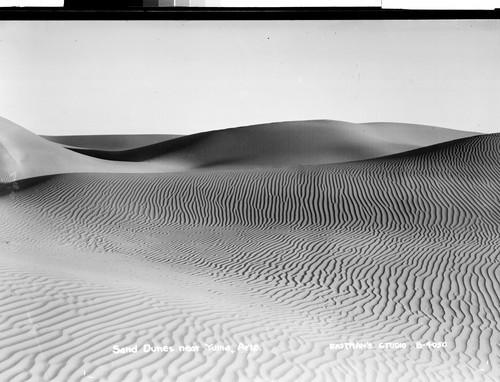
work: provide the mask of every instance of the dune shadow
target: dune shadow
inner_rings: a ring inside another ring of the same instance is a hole
[[[163,155],[171,154],[188,149],[197,143],[210,136],[210,132],[205,132],[186,136],[182,136],[168,140],[136,148],[130,149],[113,151],[109,150],[91,149],[76,147],[67,147],[69,150],[88,156],[100,159],[127,162],[138,162],[150,160]]]
[[[19,191],[30,188],[45,182],[53,178],[56,175],[49,175],[45,176],[42,176],[23,179],[12,182],[6,183],[0,183],[0,197]]]

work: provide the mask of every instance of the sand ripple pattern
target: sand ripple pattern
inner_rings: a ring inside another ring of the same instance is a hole
[[[0,341],[0,380],[84,380],[84,369],[100,381],[414,381],[500,381],[500,165],[500,135],[490,135],[465,139],[387,158],[331,165],[268,170],[218,171],[183,174],[79,174],[55,176],[36,185],[0,198],[1,255],[7,260],[2,270],[1,326],[8,329]],[[254,353],[186,353],[113,355],[111,345],[151,342],[175,344],[215,341],[237,346],[240,341],[258,343],[264,350]],[[101,278],[74,271],[71,276],[36,263],[37,255],[49,262],[78,262],[103,273]],[[407,349],[331,350],[329,344],[359,341],[376,344],[394,341],[408,343]],[[446,349],[416,349],[416,341],[447,342]],[[117,259],[127,266],[128,271],[114,269]]]

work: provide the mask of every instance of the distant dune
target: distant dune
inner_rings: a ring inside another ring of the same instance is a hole
[[[170,137],[166,140],[140,147],[138,142],[143,143],[154,137],[141,136],[106,138],[104,143],[107,147],[114,142],[119,147],[124,148],[122,140],[126,141],[127,149],[103,149],[99,137],[72,137],[71,140],[58,138],[59,142],[71,143],[73,151],[98,158],[119,161],[148,161],[152,163],[187,162],[193,167],[207,169],[263,168],[334,163],[367,159],[396,153],[451,140],[477,135],[476,133],[426,126],[395,123],[359,124],[336,121],[319,120],[315,121],[305,121],[274,123],[213,131],[174,138]],[[153,136],[160,141],[162,136]]]
[[[86,135],[64,136],[41,136],[42,138],[59,144],[65,147],[77,149],[85,149],[111,151],[121,151],[134,149],[170,140],[176,138],[181,137],[181,135],[152,134],[144,135],[131,134],[129,135]]]
[[[232,168],[227,163],[261,165],[272,157],[272,165],[283,164],[288,146],[275,157],[266,148],[253,158],[236,136],[257,149],[256,132],[265,127],[211,133],[191,142],[191,162],[217,169],[215,147],[231,147],[218,171],[192,170],[174,173],[139,174],[97,173],[55,175],[0,197],[0,324],[0,380],[69,381],[300,381],[500,381],[500,284],[499,271],[500,239],[500,134],[459,138],[455,132],[422,127],[425,138],[410,136],[416,127],[407,126],[406,138],[393,133],[394,125],[373,125],[364,133],[349,131],[349,142],[361,137],[355,148],[336,153],[338,159],[364,158],[365,150],[384,157],[344,163],[305,166],[308,153],[330,123],[319,122],[317,134],[310,141],[298,124],[296,135],[287,142],[304,139],[304,149],[298,153],[302,166],[258,169]],[[15,166],[13,148],[25,144],[2,138],[4,168]],[[281,143],[288,126],[274,126],[263,141],[265,146]],[[318,150],[318,158],[331,160],[336,143],[329,139]],[[165,352],[144,352],[144,345],[173,347]],[[397,144],[414,150],[386,156]],[[113,353],[114,346],[133,349],[137,344],[138,352]],[[368,143],[377,129],[386,131],[372,145]],[[427,146],[439,138],[448,142]],[[221,346],[218,351],[210,350],[208,344]]]
[[[368,124],[360,125],[334,121],[312,121],[279,123],[244,127],[197,134],[187,136],[157,135],[105,136],[101,139],[97,136],[40,137],[6,119],[0,118],[0,183],[8,183],[30,178],[67,173],[97,172],[102,173],[161,173],[185,171],[196,169],[222,169],[282,167],[343,162],[366,159],[397,153],[432,144],[473,135],[474,133],[424,126],[401,124]]]

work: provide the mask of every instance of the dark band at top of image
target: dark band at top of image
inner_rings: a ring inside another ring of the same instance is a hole
[[[221,6],[221,0],[142,0],[142,7],[170,7],[177,6],[198,7],[217,7]]]

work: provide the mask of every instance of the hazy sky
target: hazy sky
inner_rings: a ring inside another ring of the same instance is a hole
[[[369,21],[119,21],[49,21],[0,22],[0,115],[40,134],[56,135],[73,134],[154,133],[181,134],[274,121],[314,119],[334,119],[354,122],[397,121],[485,132],[500,132],[500,63],[500,20],[398,21]]]

